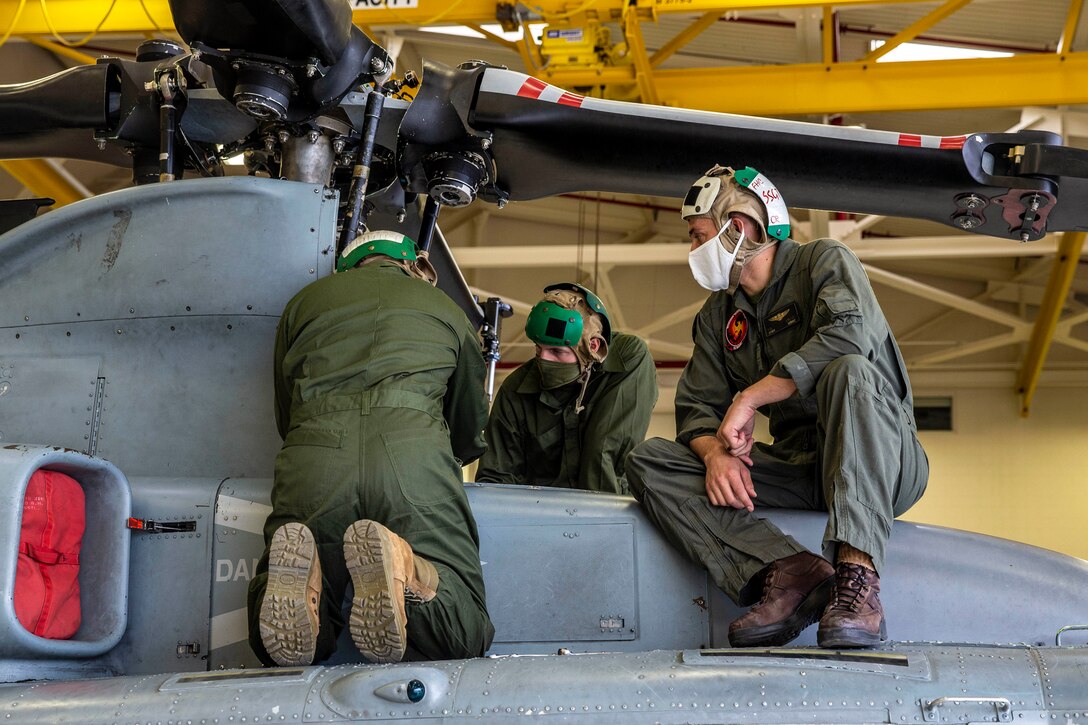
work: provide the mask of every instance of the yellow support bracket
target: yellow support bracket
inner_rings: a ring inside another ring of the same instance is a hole
[[[78,185],[48,162],[44,160],[0,160],[0,166],[35,196],[54,198],[57,207],[84,199],[90,196],[86,189]]]
[[[1059,318],[1076,272],[1087,234],[1083,232],[1067,232],[1062,235],[1056,259],[1052,268],[1046,290],[1038,312],[1023,365],[1020,372],[1017,385],[1021,400],[1021,417],[1029,416],[1031,404]]]
[[[82,64],[93,65],[98,61],[95,57],[55,42],[31,36],[24,36],[23,40],[53,53],[70,59]]]
[[[109,11],[109,16],[98,31],[103,34],[141,34],[175,30],[168,0],[118,0],[110,11],[111,0],[44,0],[54,30],[64,35],[84,35],[95,30]],[[398,8],[388,5],[357,7],[352,11],[355,24],[370,26],[448,24],[480,24],[496,22],[496,0],[419,0],[417,8]],[[686,14],[716,12],[719,16],[727,11],[752,11],[785,8],[810,8],[827,6],[826,0],[651,0],[639,0],[636,9],[641,18],[651,20],[662,14]],[[53,31],[43,12],[41,0],[27,0],[16,22],[10,28],[12,35],[50,36]],[[620,20],[630,0],[590,0],[580,3],[575,0],[574,5],[580,12],[593,13],[601,21]],[[532,4],[533,20],[569,16],[572,6],[571,0],[534,0]],[[20,5],[20,0],[0,0],[0,33],[6,32]],[[873,0],[835,0],[835,7],[875,4]],[[881,0],[881,4],[916,4],[933,0]]]
[[[48,17],[43,12],[41,0],[27,0],[11,30],[13,35],[28,36],[52,36],[54,30],[61,35],[77,35],[84,36],[98,29],[99,34],[140,34],[174,30],[172,14],[167,0],[117,0],[111,9],[111,0],[45,0],[44,4]],[[0,0],[0,30],[0,35],[16,16],[20,0]]]
[[[838,34],[837,18],[833,7],[829,6],[823,8],[822,29],[822,57],[824,65],[829,65],[837,60]]]
[[[387,5],[354,8],[353,15],[356,24],[378,25],[426,25],[437,22],[448,24],[496,23],[496,0],[419,0],[417,8],[397,8]],[[641,18],[650,21],[663,14],[686,14],[715,12],[720,15],[728,11],[754,11],[787,8],[814,8],[828,5],[826,0],[639,0],[634,8]],[[629,7],[629,0],[573,0],[573,7],[577,12],[595,16],[601,22],[620,21]],[[532,0],[530,16],[522,20],[551,20],[572,17],[572,0]],[[874,4],[874,0],[835,0],[836,7]],[[903,4],[925,2],[933,0],[881,0],[880,4]],[[18,0],[3,0],[4,3],[12,3]]]
[[[518,42],[508,40],[476,24],[467,24],[466,26],[482,35],[489,40],[518,53]],[[522,31],[528,33],[527,28]]]
[[[815,64],[656,70],[653,75],[663,103],[692,109],[755,115],[811,114],[1064,105],[1088,103],[1088,51],[1059,56],[1052,54],[1018,55],[1014,57],[921,62]],[[555,70],[543,74],[547,81],[569,90],[598,86],[619,86],[636,84],[635,68],[618,66],[596,70]]]
[[[635,79],[638,86],[642,102],[647,104],[656,105],[660,103],[654,80],[654,75],[647,52],[638,17],[635,12],[628,12],[624,19],[624,31],[628,48],[628,52],[632,58],[636,73]]]
[[[1056,49],[1057,54],[1062,54],[1068,52],[1072,49],[1072,45],[1081,16],[1084,0],[1071,0],[1065,24]]]
[[[944,4],[909,26],[891,38],[879,47],[871,51],[860,60],[864,61],[873,61],[885,55],[897,47],[916,38],[916,37],[968,4],[972,0],[949,0]]]
[[[656,68],[680,49],[704,31],[716,23],[722,14],[715,10],[706,13],[670,40],[649,57],[649,64],[651,68]]]

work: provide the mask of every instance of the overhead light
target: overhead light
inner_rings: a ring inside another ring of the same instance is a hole
[[[423,32],[484,39],[486,36],[469,27],[462,25],[451,25],[447,26],[430,26],[416,28]],[[485,30],[508,41],[516,42],[522,39],[524,26],[520,26],[514,31],[504,31],[500,24],[488,24],[479,26]],[[542,23],[533,23],[528,25],[533,39],[539,40],[542,31],[546,24]]]
[[[954,46],[919,43],[903,43],[878,59],[878,62],[892,62],[969,59],[982,58],[1010,57],[1014,53]],[[870,49],[874,50],[884,45],[885,41],[873,39],[870,43]]]

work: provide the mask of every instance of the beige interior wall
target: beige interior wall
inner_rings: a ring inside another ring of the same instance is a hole
[[[1039,388],[1028,419],[1018,416],[1018,398],[1006,388],[953,390],[953,432],[925,432],[920,435],[931,464],[930,484],[921,501],[903,519],[960,528],[1024,542],[1088,559],[1088,535],[1084,521],[1088,510],[1088,388]]]

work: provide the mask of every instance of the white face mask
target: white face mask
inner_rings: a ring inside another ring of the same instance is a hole
[[[716,236],[689,253],[689,266],[696,282],[702,287],[710,291],[729,290],[731,272],[738,252],[745,238],[743,229],[738,230],[731,221]],[[726,250],[726,242],[732,247],[732,252]]]

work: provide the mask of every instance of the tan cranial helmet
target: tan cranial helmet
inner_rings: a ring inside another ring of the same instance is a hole
[[[761,233],[760,239],[751,241],[759,244],[786,239],[790,233],[788,211],[779,191],[768,179],[755,169],[748,167],[736,172],[731,168],[715,165],[693,184],[684,201],[681,213],[682,218],[686,220],[701,217],[709,218],[719,230],[726,228],[730,213],[737,212],[745,214],[755,222]]]

